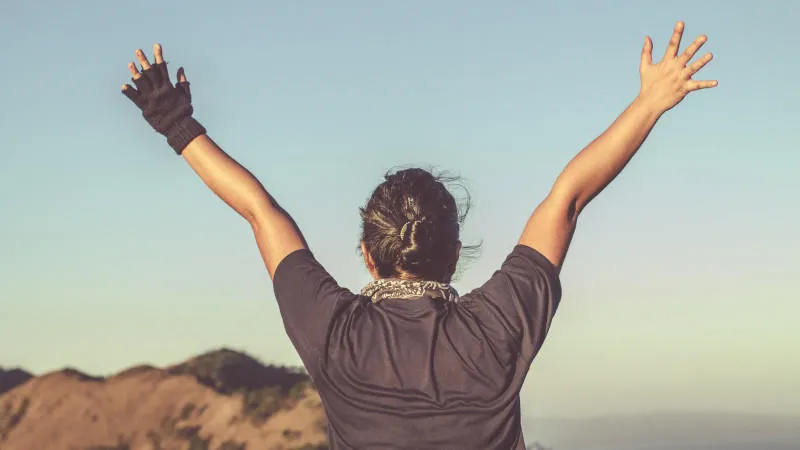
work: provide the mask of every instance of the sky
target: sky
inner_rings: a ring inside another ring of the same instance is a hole
[[[474,204],[461,236],[466,243],[483,242],[481,257],[467,265],[455,285],[462,293],[484,282],[512,249],[528,217],[566,163],[614,120],[639,92],[638,65],[644,35],[652,36],[658,61],[676,20],[686,21],[685,43],[704,32],[715,58],[700,75],[720,81],[716,89],[694,93],[663,117],[627,170],[584,211],[562,272],[563,300],[521,395],[525,415],[562,417],[675,410],[800,414],[800,284],[798,280],[800,132],[797,4],[790,0],[765,2],[733,1],[474,1],[194,2],[27,1],[13,0],[0,5],[0,53],[8,65],[0,77],[0,363],[41,373],[69,365],[94,374],[109,374],[138,363],[169,364],[220,346],[243,350],[267,362],[295,365],[301,363],[284,332],[270,282],[247,223],[215,197],[120,92],[136,50],[160,41],[172,72],[183,65],[191,84],[196,116],[225,150],[253,172],[298,222],[315,254],[342,285],[357,291],[370,279],[358,255],[359,210],[386,170],[413,165],[432,166],[464,176]]]

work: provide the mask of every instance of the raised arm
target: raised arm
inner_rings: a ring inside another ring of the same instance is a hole
[[[632,158],[662,115],[676,105],[690,92],[700,89],[716,87],[717,81],[696,81],[691,78],[712,59],[712,54],[707,54],[693,63],[689,63],[699,49],[707,41],[705,36],[698,37],[682,54],[678,55],[684,24],[678,21],[662,60],[654,65],[652,61],[652,40],[647,36],[642,51],[640,69],[641,85],[639,94],[609,128],[574,157],[558,177],[548,196],[533,212],[522,234],[519,243],[536,249],[560,269],[566,255],[580,213],[592,199],[604,189],[623,169]]]
[[[178,82],[174,86],[170,83],[160,44],[154,45],[155,64],[151,65],[142,51],[137,50],[137,58],[142,67],[141,73],[133,62],[129,66],[136,89],[128,85],[123,86],[123,93],[142,109],[143,115],[154,129],[165,136],[176,153],[182,156],[210,189],[222,200],[247,220],[253,229],[260,252],[271,277],[273,277],[278,264],[290,253],[307,247],[302,235],[291,217],[281,208],[252,174],[228,155],[212,140],[207,136],[205,128],[192,118],[191,94],[188,82],[182,69],[178,70]]]
[[[229,156],[214,142],[204,134],[191,141],[182,153],[183,157],[208,187],[221,199],[247,220],[252,227],[259,250],[270,276],[273,277],[278,264],[288,255],[297,250],[307,248],[307,244],[293,219],[274,199],[251,173]]]

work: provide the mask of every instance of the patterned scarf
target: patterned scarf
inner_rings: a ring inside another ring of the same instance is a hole
[[[366,285],[361,291],[361,295],[371,298],[373,304],[387,298],[414,299],[429,295],[435,298],[440,298],[450,302],[457,302],[459,297],[457,292],[453,287],[448,284],[432,281],[406,280],[391,278],[385,278],[373,281]]]

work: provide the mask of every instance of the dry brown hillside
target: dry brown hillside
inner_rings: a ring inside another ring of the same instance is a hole
[[[319,398],[308,377],[299,370],[265,365],[242,353],[223,349],[201,355],[180,364],[164,368],[138,366],[105,378],[89,376],[73,369],[66,369],[31,378],[21,371],[15,372],[6,392],[0,391],[0,450],[253,450],[258,449],[305,450],[326,449],[326,420]],[[0,372],[0,382],[6,372]]]

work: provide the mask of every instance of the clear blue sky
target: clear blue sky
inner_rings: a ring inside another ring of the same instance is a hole
[[[676,19],[686,20],[686,41],[705,32],[716,58],[702,74],[721,81],[717,89],[697,93],[666,115],[627,171],[585,212],[563,271],[564,298],[550,335],[522,393],[526,414],[563,416],[670,409],[710,409],[800,413],[800,287],[798,283],[800,163],[797,3],[789,0],[762,3],[739,1],[506,1],[183,2],[142,1],[136,4],[89,0],[78,2],[4,2],[0,16],[0,54],[5,62],[0,89],[0,363],[41,372],[69,365],[103,375],[140,362],[167,364],[214,347],[229,346],[277,363],[300,363],[282,329],[271,286],[247,224],[210,193],[119,92],[135,49],[161,42],[173,72],[183,64],[192,85],[197,116],[224,148],[252,171],[296,218],[317,255],[342,284],[356,291],[369,279],[357,255],[358,210],[388,167],[413,164],[435,165],[467,177],[475,205],[465,228],[465,241],[484,240],[483,256],[468,267],[456,286],[464,292],[484,281],[512,248],[527,218],[568,159],[608,126],[637,93],[639,55],[644,35],[651,34],[660,57]]]

